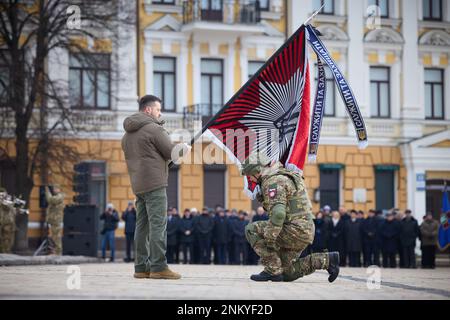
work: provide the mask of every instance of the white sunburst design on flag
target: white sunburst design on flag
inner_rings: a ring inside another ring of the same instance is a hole
[[[259,83],[260,91],[260,108],[257,108],[249,113],[239,121],[253,130],[258,133],[257,145],[253,146],[253,150],[266,154],[272,161],[279,160],[289,147],[291,143],[297,127],[298,118],[300,114],[305,82],[305,78],[299,68],[292,77],[285,84],[263,81]]]

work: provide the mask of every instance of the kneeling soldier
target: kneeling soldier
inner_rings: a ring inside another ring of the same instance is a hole
[[[263,154],[257,154],[249,157],[243,164],[241,174],[249,176],[251,180],[260,186],[261,194],[257,197],[271,217],[269,221],[260,221],[249,224],[246,228],[246,237],[256,253],[261,257],[261,261],[265,268],[260,274],[252,275],[251,279],[255,281],[293,281],[299,278],[312,273],[318,269],[326,269],[329,274],[328,281],[332,282],[337,278],[339,271],[339,252],[323,253],[315,253],[299,259],[302,251],[313,242],[315,231],[312,212],[312,207],[308,197],[304,183],[304,178],[297,173],[287,170],[278,162],[270,166],[270,161]]]

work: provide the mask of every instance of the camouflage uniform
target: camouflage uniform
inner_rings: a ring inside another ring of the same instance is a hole
[[[63,220],[64,200],[65,194],[61,192],[54,195],[53,196],[47,188],[46,191],[46,198],[48,205],[46,217],[46,221],[51,231],[51,237],[55,244],[55,253],[60,256],[62,249],[61,241],[62,235],[62,230],[61,225]]]
[[[270,217],[270,221],[260,221],[249,224],[246,229],[246,235],[247,239],[257,254],[261,257],[261,261],[265,268],[264,271],[272,275],[283,275],[284,281],[291,281],[303,276],[313,273],[316,269],[327,269],[329,265],[328,253],[317,253],[298,259],[302,251],[313,242],[315,231],[312,212],[312,207],[307,194],[303,178],[298,174],[280,167],[276,172],[269,175],[262,175],[258,180],[262,194],[259,198]]]
[[[14,241],[15,233],[15,214],[16,210],[13,205],[12,201],[7,201],[6,197],[6,193],[3,193],[3,196],[0,196],[0,253],[10,253],[12,249]]]

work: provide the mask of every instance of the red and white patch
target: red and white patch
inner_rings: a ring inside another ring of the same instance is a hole
[[[273,198],[275,197],[277,193],[277,189],[270,189],[268,190],[269,198]]]

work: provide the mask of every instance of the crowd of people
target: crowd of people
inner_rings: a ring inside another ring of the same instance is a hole
[[[435,268],[435,255],[439,224],[433,218],[432,214],[428,212],[419,228],[417,220],[412,215],[411,210],[401,211],[397,209],[392,209],[384,213],[377,210],[369,210],[367,215],[362,211],[351,210],[347,211],[344,207],[340,207],[338,211],[332,211],[328,205],[316,214],[315,224],[316,228],[314,242],[311,247],[312,252],[331,251],[340,251],[341,266],[357,267],[374,265],[393,268],[397,268],[397,256],[400,268],[416,268],[416,259],[415,250],[417,238],[421,240],[422,260],[422,268]]]
[[[248,223],[255,221],[268,220],[268,216],[262,207],[249,213],[245,211],[229,210],[218,206],[214,209],[203,208],[200,213],[196,208],[185,209],[181,217],[176,208],[169,208],[167,220],[167,263],[204,264],[234,264],[257,265],[259,258],[250,246],[245,237],[245,228]],[[102,257],[105,258],[107,245],[111,251],[111,257],[109,261],[114,261],[114,253],[115,249],[113,235],[118,225],[119,216],[112,204],[108,204],[106,211],[100,217],[104,220],[102,248]],[[126,250],[125,262],[130,262],[134,260],[134,233],[136,222],[136,210],[132,201],[120,217],[125,222]]]
[[[268,216],[262,207],[254,212],[249,213],[245,211],[228,210],[218,206],[213,210],[204,207],[200,213],[196,208],[184,210],[182,217],[180,217],[176,208],[169,208],[168,214],[167,233],[167,257],[168,263],[200,264],[225,264],[238,265],[242,264],[249,265],[256,265],[258,262],[258,257],[247,241],[245,235],[245,228],[248,223],[255,221],[268,220]]]
[[[336,251],[340,253],[340,266],[359,267],[373,265],[393,268],[397,267],[397,259],[401,268],[416,268],[415,248],[417,239],[421,240],[422,268],[435,268],[435,255],[439,224],[433,218],[431,213],[427,213],[420,227],[409,209],[403,212],[395,208],[387,212],[370,210],[367,214],[363,211],[347,210],[343,207],[333,210],[327,205],[314,215],[315,235],[313,244],[304,251],[305,255],[313,252]],[[167,222],[167,250],[166,254],[168,263],[203,264],[257,265],[259,258],[250,246],[245,237],[245,226],[251,222],[270,219],[262,206],[250,212],[235,209],[229,210],[218,206],[214,209],[204,208],[199,212],[196,208],[185,209],[181,216],[176,208],[169,208]],[[133,202],[130,202],[127,209],[123,212],[121,218],[125,221],[126,251],[125,262],[133,261],[133,243],[136,214]],[[114,248],[111,238],[111,230],[117,229],[118,214],[109,206],[102,218],[107,220],[103,248],[109,243]]]

